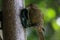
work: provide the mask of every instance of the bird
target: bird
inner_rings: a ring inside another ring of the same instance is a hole
[[[38,34],[39,38],[39,40],[44,40],[44,35],[43,34],[44,28],[43,27],[44,21],[43,20],[44,18],[42,13],[39,7],[35,4],[29,4],[26,8],[22,9],[21,12],[20,16],[21,18],[21,22],[24,28],[26,28],[30,27],[35,28]]]

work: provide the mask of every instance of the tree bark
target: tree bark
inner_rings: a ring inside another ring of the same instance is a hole
[[[3,31],[3,39],[6,40],[25,40],[24,30],[20,20],[20,12],[22,8],[24,8],[23,0],[3,0],[3,19],[2,23]]]

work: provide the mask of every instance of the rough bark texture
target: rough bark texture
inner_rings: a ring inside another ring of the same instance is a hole
[[[23,0],[3,0],[3,19],[2,23],[3,29],[3,39],[6,40],[25,40],[24,31],[24,30],[21,24],[20,18],[19,14],[20,16],[20,12],[23,7]]]

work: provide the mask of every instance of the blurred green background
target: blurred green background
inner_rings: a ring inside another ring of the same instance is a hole
[[[37,4],[39,8],[42,12],[44,15],[44,26],[45,32],[43,32],[45,39],[46,40],[60,40],[60,0],[25,0],[25,4],[28,5],[31,3],[33,3]],[[27,40],[38,40],[38,38],[37,34],[35,30],[31,28],[27,28],[27,37],[28,35]],[[2,8],[2,0],[0,0],[0,11]]]

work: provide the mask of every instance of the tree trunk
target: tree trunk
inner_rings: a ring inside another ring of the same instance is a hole
[[[24,9],[23,5],[24,7],[23,2],[24,4],[23,0],[3,0],[3,19],[2,23],[3,31],[3,39],[6,40],[25,40],[24,30],[20,20],[20,12],[23,7]]]

